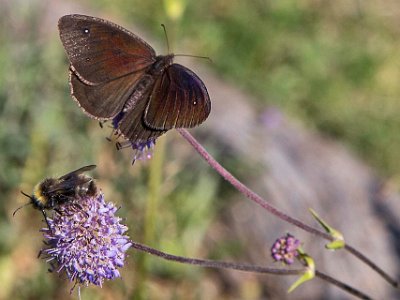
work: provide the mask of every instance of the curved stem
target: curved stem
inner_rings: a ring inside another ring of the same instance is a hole
[[[269,274],[280,275],[300,275],[304,273],[306,269],[282,269],[270,268],[248,264],[239,264],[231,262],[218,261],[201,259],[191,258],[173,255],[161,251],[139,243],[132,241],[132,245],[131,247],[140,251],[145,252],[149,254],[157,256],[166,260],[187,264],[196,265],[204,267],[226,269],[240,270],[240,271]]]
[[[161,258],[167,260],[185,264],[195,265],[203,267],[223,269],[240,270],[238,271],[277,275],[302,275],[306,270],[305,268],[301,269],[283,269],[271,268],[248,264],[239,264],[231,262],[220,261],[183,257],[170,254],[161,251],[139,243],[132,241],[132,248]],[[315,276],[334,285],[343,290],[361,299],[372,299],[367,295],[356,289],[319,271],[315,271]]]
[[[322,237],[328,240],[333,241],[333,239],[330,235],[315,228],[305,224],[299,220],[288,215],[282,212],[270,204],[264,199],[249,188],[232,175],[232,174],[219,164],[197,141],[186,129],[176,129],[195,149],[207,162],[210,166],[220,174],[223,178],[234,186],[237,190],[248,198],[256,203],[268,211],[272,214],[285,221],[303,229],[308,232]]]
[[[348,285],[329,276],[321,272],[316,270],[315,272],[315,276],[336,286],[361,299],[363,299],[367,300],[372,299],[372,298],[356,289]]]
[[[319,236],[332,242],[334,238],[328,234],[306,224],[301,221],[282,212],[270,204],[263,198],[257,194],[241,182],[223,167],[207,152],[203,146],[199,144],[195,138],[185,129],[181,128],[177,129],[177,130],[193,147],[207,162],[211,167],[215,170],[226,180],[230,183],[241,193],[277,217],[312,234]],[[394,287],[398,287],[398,282],[391,277],[368,258],[352,247],[346,244],[345,249],[351,253],[356,257],[368,265]]]
[[[381,275],[384,279],[394,287],[399,289],[399,282],[392,278],[385,272],[374,263],[365,256],[360,252],[351,246],[347,244],[345,244],[345,249],[352,254],[371,268],[376,272]]]

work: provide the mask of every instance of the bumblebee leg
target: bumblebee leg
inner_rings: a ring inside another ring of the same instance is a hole
[[[40,258],[43,252],[43,249],[41,249],[38,254],[37,257],[38,258]]]
[[[52,231],[52,230],[48,221],[46,213],[44,209],[42,209],[42,212],[45,220],[50,231]]]

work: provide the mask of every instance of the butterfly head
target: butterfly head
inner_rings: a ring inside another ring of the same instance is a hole
[[[169,54],[167,55],[162,55],[156,56],[156,60],[153,65],[152,67],[154,75],[163,73],[165,69],[173,63],[174,54]]]

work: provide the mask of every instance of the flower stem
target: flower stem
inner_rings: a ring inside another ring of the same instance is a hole
[[[270,204],[264,199],[249,188],[232,175],[232,174],[219,164],[197,141],[187,130],[183,129],[177,129],[180,134],[192,145],[195,149],[207,162],[210,166],[220,174],[223,178],[234,186],[237,190],[248,198],[256,203],[271,213],[279,218],[308,232],[322,237],[333,242],[333,238],[328,234],[305,224],[299,220],[292,217],[282,212]]]
[[[363,299],[367,300],[372,299],[372,298],[358,290],[348,285],[329,276],[321,272],[316,270],[315,272],[315,276],[336,286],[341,289],[346,291],[351,294],[361,299]]]
[[[158,213],[157,209],[160,196],[160,190],[162,179],[162,166],[164,162],[166,140],[165,136],[157,140],[157,146],[154,150],[154,154],[150,162],[150,166],[148,182],[148,193],[146,202],[144,234],[143,239],[146,244],[153,244],[156,234],[155,223]],[[148,298],[146,284],[146,280],[148,277],[148,267],[147,256],[142,253],[138,256],[137,265],[137,283],[133,299],[144,299]]]
[[[257,194],[241,182],[223,167],[207,152],[203,146],[199,144],[195,138],[185,129],[181,128],[177,129],[177,130],[193,147],[206,161],[211,167],[215,170],[226,180],[230,183],[241,193],[277,217],[312,234],[319,236],[332,242],[335,239],[330,235],[306,224],[301,221],[282,212],[270,204],[263,198]],[[389,283],[394,287],[398,287],[398,282],[391,277],[368,258],[352,247],[346,244],[344,248],[356,257],[369,266],[380,275]]]
[[[399,288],[399,282],[394,279],[375,264],[360,252],[351,246],[347,244],[346,244],[344,248],[349,252],[367,265],[380,275],[389,283],[395,288]]]
[[[132,241],[132,248],[161,258],[167,260],[185,264],[195,265],[203,267],[237,270],[247,272],[277,275],[302,275],[307,269],[283,269],[271,268],[248,264],[239,264],[231,262],[219,261],[193,258],[178,256],[166,253],[142,244]],[[372,298],[358,290],[319,271],[315,271],[315,275],[320,278],[357,297],[361,299],[372,299]]]
[[[264,267],[248,264],[239,264],[231,262],[208,260],[192,258],[178,256],[166,253],[161,251],[139,243],[132,241],[132,248],[167,260],[185,264],[197,265],[199,266],[212,268],[229,269],[244,271],[246,272],[263,273],[278,275],[300,275],[304,273],[306,269],[280,269]]]

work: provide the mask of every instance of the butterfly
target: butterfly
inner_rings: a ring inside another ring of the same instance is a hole
[[[180,64],[173,63],[174,54],[162,55],[157,56],[154,49],[138,36],[118,25],[106,20],[89,16],[73,14],[61,17],[58,24],[60,37],[70,63],[70,84],[72,97],[89,117],[102,121],[111,120],[115,130],[132,144],[145,144],[155,139],[172,128],[190,128],[200,124],[206,120],[211,110],[210,98],[205,85],[195,73]]]

